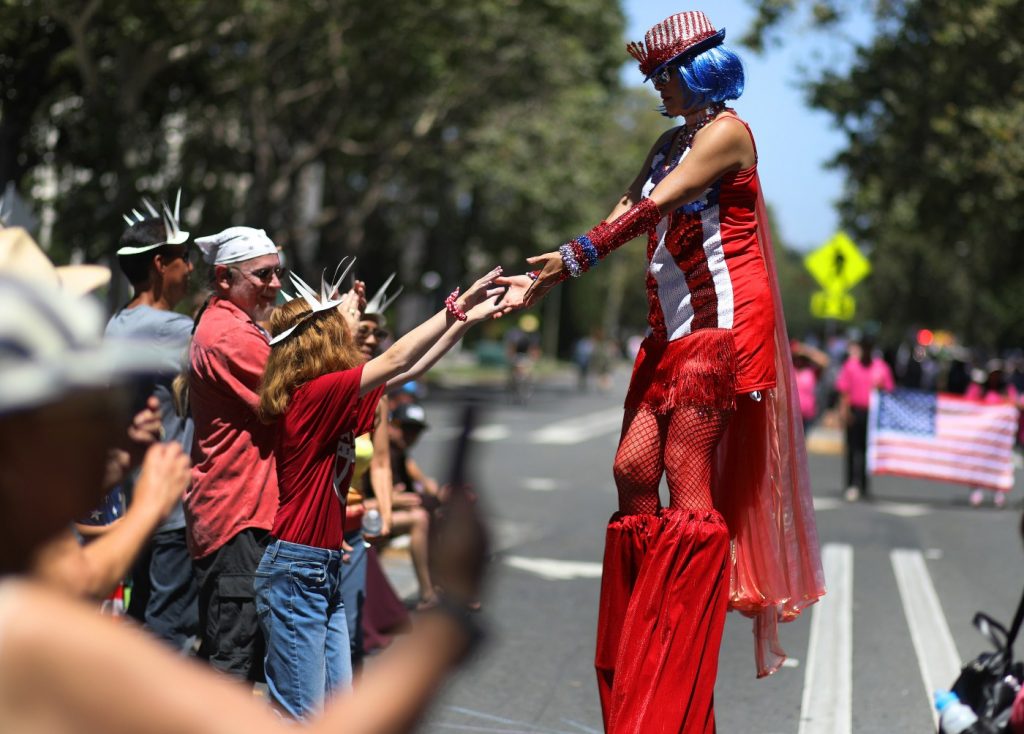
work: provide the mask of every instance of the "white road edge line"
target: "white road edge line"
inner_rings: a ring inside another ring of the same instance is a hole
[[[504,557],[503,561],[507,565],[548,580],[569,580],[578,579],[601,578],[603,569],[603,564],[599,562],[569,561],[541,558],[532,558],[510,555]]]
[[[852,720],[852,618],[853,550],[851,546],[840,544],[826,544],[822,550],[822,561],[828,592],[813,608],[810,633],[805,664],[805,677],[798,734],[851,734]]]
[[[532,432],[529,436],[529,442],[536,444],[549,444],[568,445],[581,443],[597,436],[608,433],[613,433],[621,428],[623,416],[623,410],[620,406],[595,412],[555,422]]]
[[[961,671],[960,657],[922,554],[919,550],[895,549],[890,552],[890,557],[919,666],[929,708],[937,725],[937,717],[932,702],[932,694],[937,689],[944,689],[951,685]]]

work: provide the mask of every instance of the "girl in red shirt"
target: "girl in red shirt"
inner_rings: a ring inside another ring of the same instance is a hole
[[[271,319],[271,336],[278,337],[268,360],[260,393],[259,413],[264,421],[277,423],[275,446],[280,502],[271,534],[273,538],[260,563],[255,582],[259,620],[266,639],[265,671],[272,700],[295,718],[305,718],[319,710],[327,694],[350,683],[352,675],[348,632],[340,590],[345,504],[355,460],[354,438],[372,429],[375,409],[385,389],[416,378],[428,369],[461,338],[469,326],[496,315],[502,309],[494,300],[503,290],[492,285],[501,270],[495,268],[460,297],[457,290],[448,298],[447,307],[410,332],[379,356],[365,363],[352,335],[358,323],[361,294],[353,290],[334,308],[314,310],[304,298],[296,298],[275,311]]]

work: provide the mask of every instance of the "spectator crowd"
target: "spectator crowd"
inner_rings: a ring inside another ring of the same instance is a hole
[[[847,333],[834,335],[823,341],[813,336],[791,344],[798,390],[806,433],[820,420],[833,420],[844,433],[844,496],[849,502],[870,497],[866,456],[870,396],[875,389],[887,392],[900,388],[955,395],[984,404],[1007,403],[1024,408],[1024,352],[1012,349],[999,354],[982,348],[968,348],[947,338],[937,343],[931,330],[915,330],[893,349],[883,349],[877,342],[874,329],[860,330],[852,329]],[[972,488],[969,501],[974,507],[983,504],[989,495],[983,488]],[[1007,493],[992,491],[991,500],[998,507],[1005,506]],[[1024,421],[1023,417],[1017,430],[1016,445],[1024,448]]]
[[[479,605],[487,536],[465,482],[442,483],[424,473],[410,453],[427,422],[415,383],[475,324],[503,315],[500,267],[449,297],[444,308],[396,340],[389,332],[385,312],[398,293],[389,291],[391,278],[369,299],[349,259],[315,289],[294,273],[285,276],[279,246],[261,229],[238,226],[195,239],[180,227],[180,192],[173,208],[148,202],[126,216],[115,254],[133,294],[104,324],[96,290],[108,284],[112,272],[100,266],[54,266],[25,229],[0,227],[0,435],[4,574],[0,582],[0,685],[9,704],[0,702],[0,730],[111,731],[219,731],[218,720],[272,732],[290,717],[335,731],[396,731],[411,727],[445,673],[463,658],[480,638]],[[420,593],[410,613],[381,570],[376,548],[406,533]],[[199,252],[204,266],[208,296],[195,314],[185,313]],[[264,681],[270,705],[243,689]],[[386,648],[378,662],[364,670],[365,655]],[[117,661],[99,665],[115,650]]]

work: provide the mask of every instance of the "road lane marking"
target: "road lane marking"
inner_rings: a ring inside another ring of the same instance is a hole
[[[446,710],[465,716],[508,726],[525,727],[520,729],[497,728],[493,727],[470,726],[459,724],[442,723],[431,725],[462,730],[468,730],[492,732],[501,732],[507,734],[571,734],[570,732],[538,726],[527,722],[518,721],[459,706],[448,706]]]
[[[581,443],[597,436],[619,430],[622,424],[624,410],[620,407],[603,410],[555,422],[538,430],[531,432],[528,439],[530,443],[566,445]]]
[[[819,497],[815,496],[813,499],[813,506],[815,511],[821,511],[837,509],[847,504],[841,500],[833,497]]]
[[[853,549],[850,545],[826,544],[822,550],[822,561],[828,592],[813,608],[810,633],[805,664],[805,678],[798,734],[850,734],[852,714],[852,615]]]
[[[875,504],[875,509],[880,512],[900,517],[909,518],[919,517],[931,514],[932,509],[926,505],[910,503],[879,502]]]
[[[960,673],[961,660],[922,554],[919,550],[895,549],[890,552],[890,557],[919,666],[929,707],[937,724],[937,716],[932,705],[932,695],[935,690],[948,688]]]
[[[557,487],[557,482],[553,479],[545,477],[527,477],[522,480],[523,489],[533,491],[554,491]]]
[[[472,439],[479,442],[493,442],[503,440],[511,436],[511,430],[504,424],[489,424],[477,427],[471,435]],[[444,442],[453,439],[461,434],[461,428],[454,426],[431,427],[424,435],[422,441],[426,443],[431,442]]]
[[[504,440],[510,436],[511,432],[507,426],[499,424],[492,424],[478,427],[472,432],[471,436],[474,441],[481,442],[494,442]]]
[[[504,560],[506,564],[512,567],[541,577],[550,580],[566,580],[590,578],[600,578],[602,573],[602,564],[597,562],[565,561],[561,560],[538,558],[531,558],[516,556],[505,556]]]

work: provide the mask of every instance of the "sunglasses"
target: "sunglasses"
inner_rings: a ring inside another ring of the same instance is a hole
[[[672,78],[673,72],[676,68],[675,66],[665,66],[650,77],[650,80],[655,86],[668,84]]]
[[[269,284],[275,276],[280,280],[284,271],[280,266],[273,266],[258,269],[251,271],[244,271],[237,267],[233,268],[244,275],[253,277],[265,284]]]
[[[387,330],[379,328],[364,327],[360,326],[358,330],[358,336],[364,339],[372,335],[377,341],[382,341],[391,335]]]

